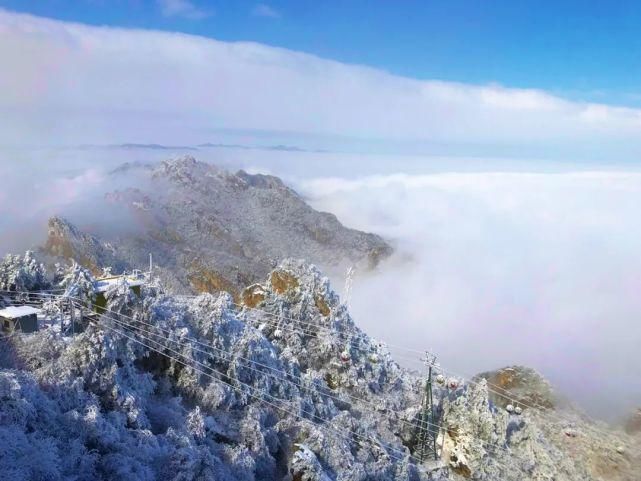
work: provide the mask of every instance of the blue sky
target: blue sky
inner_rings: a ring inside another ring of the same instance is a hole
[[[588,161],[638,163],[641,156],[641,43],[639,14],[617,2],[616,8],[563,4],[491,2],[491,9],[475,3],[344,2],[343,6],[326,2],[258,3],[246,1],[201,3],[197,0],[110,1],[106,0],[15,2],[0,1],[0,117],[0,146],[153,143],[169,145],[196,145],[201,143],[288,144],[310,149],[372,153]]]
[[[64,0],[12,1],[0,0],[0,7],[63,20],[92,24],[178,31],[229,41],[248,40],[314,54],[343,62],[370,65],[399,75],[422,79],[437,79],[477,84],[497,83],[510,87],[542,89],[567,98],[631,106],[641,106],[641,9],[636,2],[534,1],[417,1],[413,2],[353,1],[274,1],[263,4],[251,1],[155,0]]]

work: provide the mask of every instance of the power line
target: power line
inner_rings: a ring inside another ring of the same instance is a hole
[[[522,405],[531,409],[532,411],[539,412],[542,416],[547,417],[557,422],[573,424],[577,421],[570,418],[562,416],[553,410],[535,406],[521,400],[514,396],[504,394],[487,387],[486,388],[488,391],[506,400],[513,402],[515,401]],[[457,377],[471,385],[480,386],[480,383],[469,378],[464,377],[445,370],[438,364],[434,364],[433,367],[440,372],[449,376]],[[613,431],[606,431],[584,423],[583,428],[596,434],[597,434],[619,438],[619,435]],[[489,383],[487,385],[495,386]]]
[[[541,405],[534,403],[529,403],[518,398],[502,388],[491,383],[487,382],[487,390],[492,393],[509,401],[515,401],[524,406],[537,411],[561,421],[574,424],[574,420],[561,416],[557,413],[553,413]],[[439,365],[432,365],[445,374],[461,378],[470,384],[477,385],[480,384],[467,377],[447,372]],[[274,317],[279,316],[270,312],[253,307],[243,306],[232,301],[230,304],[244,308],[264,313]],[[586,424],[585,428],[596,433],[610,435],[617,437],[615,433],[602,430]],[[385,343],[386,346],[405,350],[409,352],[413,352],[420,353],[420,351],[411,348]],[[298,322],[302,322],[292,318],[283,316],[282,318]],[[358,350],[361,349],[360,346],[352,344],[353,347]],[[329,328],[321,326],[316,327],[320,329],[329,329]],[[363,335],[359,332],[355,334],[352,330],[352,334]],[[396,353],[394,357],[402,357]],[[339,336],[344,333],[336,332]],[[503,392],[498,391],[499,388]]]
[[[411,455],[407,454],[405,450],[388,445],[387,447],[376,438],[372,437],[368,437],[357,433],[350,429],[340,428],[340,430],[333,426],[321,425],[299,415],[274,404],[266,401],[261,397],[248,393],[233,385],[205,371],[167,354],[123,333],[116,328],[102,324],[100,325],[117,332],[135,342],[137,342],[154,351],[171,359],[195,370],[244,394],[254,398],[261,402],[265,402],[273,408],[280,410],[301,420],[306,422],[310,422],[322,429],[330,429],[335,432],[340,436],[345,437],[344,431],[346,430],[349,434],[367,441],[374,441],[384,450],[387,455],[399,462],[405,459],[387,451],[388,449],[399,453],[411,460],[413,459]],[[187,356],[142,335],[138,334],[144,339],[149,342],[159,345],[162,349],[166,349],[183,358],[187,358]],[[226,376],[226,374],[192,359],[192,361],[206,369],[216,373],[222,376]],[[328,424],[333,421],[324,419],[312,413],[302,410],[303,413],[314,417]],[[277,401],[287,402],[285,400],[261,391],[261,394]],[[243,383],[235,379],[239,384],[253,391],[259,390],[248,384]],[[417,470],[421,468],[414,463]]]
[[[227,359],[222,356],[219,356],[209,351],[204,351],[195,347],[191,346],[195,351],[222,359],[230,362],[234,359],[240,359],[246,362],[269,369],[285,376],[291,375],[281,370],[241,356],[236,356],[232,353],[208,344],[204,343],[192,338],[180,340],[173,340],[173,342],[192,342],[228,355],[233,359]],[[308,390],[312,389],[289,379],[272,375],[263,371],[247,367],[249,369],[260,373],[294,385],[299,388]],[[106,318],[123,325],[150,333],[152,335],[161,336],[152,331],[116,319],[103,314]],[[414,428],[419,425],[401,418],[402,412],[386,406],[385,409],[396,414],[398,420]],[[131,320],[151,327],[161,331],[171,333],[171,331],[122,314],[113,313]],[[354,400],[371,406],[378,410],[378,405],[362,398],[343,392],[344,395]],[[328,392],[321,393],[317,390],[314,392],[342,403],[346,401]]]
[[[511,402],[517,401],[520,404],[551,418],[555,419],[559,422],[570,423],[574,423],[577,421],[552,412],[537,403],[529,403],[510,394],[504,389],[491,383],[487,383],[486,388],[488,391]],[[291,320],[298,323],[315,326],[318,329],[325,329],[335,337],[350,333],[354,336],[354,331],[349,330],[345,333],[340,332],[327,327],[304,322],[297,319],[281,315],[283,319]],[[280,323],[276,325],[288,331],[313,337],[320,339],[318,335],[300,328],[297,330],[291,326]],[[479,383],[469,378],[455,374],[446,370],[439,365],[433,365],[436,369],[445,374],[458,377],[473,385],[479,385]],[[350,339],[350,343],[353,348],[362,352],[369,352],[356,343],[363,340],[357,338],[364,335],[360,332],[356,332],[354,337],[357,339]],[[584,428],[593,432],[601,434],[616,436],[613,432],[608,432],[603,430],[586,424]],[[272,317],[278,317],[274,313],[256,308],[251,308],[234,303],[228,303],[250,310],[260,312]],[[268,324],[274,324],[274,321],[262,319],[260,320],[252,320],[248,322],[260,322]],[[404,349],[411,352],[420,352],[413,349],[387,344],[386,345]],[[194,298],[198,296],[179,296],[185,298]],[[49,296],[46,298],[57,297],[65,297],[63,296]],[[403,357],[396,353],[394,357]],[[417,362],[417,360],[412,358],[411,362]],[[499,389],[504,392],[498,392]]]
[[[546,416],[555,419],[559,422],[570,423],[574,423],[576,421],[562,416],[549,410],[545,410],[541,407],[537,407],[520,399],[513,395],[505,394],[492,388],[498,386],[488,383],[489,387],[485,386],[488,391],[508,401],[512,402],[516,401],[520,404],[533,410],[537,411]],[[479,385],[479,383],[469,378],[447,371],[439,365],[434,363],[432,366],[444,374],[457,377],[473,385]],[[300,331],[290,326],[283,327],[280,323],[277,327],[287,330],[290,332],[299,333],[320,339],[318,335],[300,328]],[[584,428],[598,434],[618,437],[615,433],[605,431],[595,427],[586,424]],[[330,328],[322,326],[316,326],[317,328],[326,330],[338,337],[343,334]],[[249,309],[266,314],[273,317],[279,316],[268,311],[255,308],[250,308]],[[353,348],[362,352],[369,352],[354,342],[350,340],[350,343]],[[282,319],[286,319],[303,324],[315,325],[311,323],[305,323],[294,318],[282,316]],[[264,320],[252,322],[261,322],[274,325],[274,321]],[[403,348],[411,352],[420,352],[410,348]],[[363,336],[363,333],[359,332],[355,336]],[[194,298],[198,296],[182,296],[185,297]],[[232,302],[233,305],[239,306],[240,305]]]
[[[134,331],[128,331],[140,336],[149,341],[159,345],[163,347],[164,349],[168,349],[175,353],[172,349],[168,348],[157,341],[154,341],[153,339],[146,337],[141,334]],[[127,317],[137,322],[140,322],[149,325],[151,324],[144,323],[143,321],[132,318],[123,314],[114,313],[113,311],[108,311],[112,314],[121,315],[119,316]],[[207,368],[219,373],[220,375],[224,375],[226,374],[219,372],[221,371],[217,371],[209,366],[206,366],[201,363],[199,363]],[[118,325],[124,325],[142,330],[137,326],[132,326],[129,324],[122,322]],[[249,388],[250,389],[255,389],[248,385],[243,383],[236,379],[236,382],[240,383],[240,384]],[[267,395],[274,399],[285,401],[283,400],[275,397],[268,394]],[[111,320],[115,322],[119,322],[115,319],[111,318],[107,316],[104,316]],[[388,449],[392,449],[401,452],[398,448],[388,447]],[[218,379],[218,381],[222,382],[229,385],[230,384],[228,383],[227,383],[223,380]],[[352,434],[356,436],[362,436],[357,433],[354,433],[352,430]],[[203,371],[197,369],[192,366],[196,371],[203,373]],[[171,342],[177,343],[180,341],[174,340],[172,338]],[[257,371],[264,375],[270,375],[261,371]],[[187,356],[179,352],[178,354],[182,356],[187,357]],[[189,339],[189,341],[195,342],[199,342],[192,339]],[[111,327],[104,324],[101,324],[108,328],[110,328]],[[276,378],[277,380],[282,381],[285,379]],[[501,464],[495,461],[494,461],[496,465],[501,465]],[[312,417],[313,416],[317,418],[319,417],[311,413]],[[159,334],[152,333],[152,335],[159,336]],[[208,352],[207,354],[209,355],[213,355],[212,353]],[[361,400],[359,401],[365,401],[365,400],[358,398],[355,398]],[[155,326],[151,325],[152,327],[158,328],[158,326]],[[207,347],[214,348],[215,350],[214,346],[209,346]],[[228,354],[231,354],[226,351],[222,351]],[[321,392],[316,391],[320,396]],[[327,397],[333,397],[331,396],[326,394]],[[356,397],[353,396],[347,395],[354,398]],[[303,389],[306,389],[301,386],[299,386]],[[391,456],[393,456],[389,453],[386,453]],[[382,446],[380,446],[384,449],[386,448]],[[405,455],[405,451],[401,451],[404,453]],[[161,352],[161,354],[166,354]],[[199,362],[197,361],[193,360],[195,361],[193,362]],[[150,346],[146,347],[150,348]],[[180,360],[176,361],[180,362]],[[271,366],[267,366],[265,367],[269,367]],[[207,374],[209,373],[205,373],[203,374]],[[341,402],[344,400],[340,400]],[[281,372],[282,374],[282,371],[278,371]],[[230,385],[232,388],[233,386]],[[64,298],[64,296],[61,297]],[[114,330],[113,327],[112,330]]]
[[[434,434],[434,429],[438,430],[440,431],[441,426],[431,422],[427,421],[422,422],[424,426],[411,423],[402,419],[400,419],[400,420],[413,426],[417,429],[422,430],[430,430],[432,434],[433,432]],[[140,323],[152,326],[164,331],[171,331],[164,329],[160,328],[157,326],[151,325],[144,322],[140,320],[137,320],[129,316],[122,314],[117,314],[128,318]],[[141,330],[148,332],[148,331],[137,326],[131,326],[130,324],[126,323],[123,322],[124,325]],[[493,462],[497,465],[507,470],[507,466],[495,460]],[[265,373],[262,371],[249,368],[250,369],[257,372],[262,373],[260,374],[271,376],[267,373]],[[162,344],[157,341],[154,341],[141,334],[138,335],[140,335],[162,346]],[[166,339],[172,342],[177,343],[181,342],[180,341],[173,339]],[[246,360],[250,362],[255,362],[239,356],[237,356],[237,358]],[[276,378],[278,379],[277,380],[281,381],[292,382],[285,379]],[[368,401],[365,400],[360,398],[355,398],[363,402],[367,403]],[[209,355],[213,355],[215,357],[219,357],[209,352],[204,352],[204,353]],[[311,390],[310,388],[302,387],[304,386],[299,386],[300,388],[304,390],[304,389]],[[116,322],[119,322],[114,319],[107,316],[106,315],[107,318]],[[219,373],[224,376],[228,376],[224,373],[221,373],[220,371],[216,371]],[[192,347],[196,352],[203,352],[197,349]],[[160,336],[159,334],[153,333],[151,335]],[[429,426],[433,428],[433,429],[431,429],[424,427],[425,426]],[[245,384],[240,381],[239,382],[236,378],[236,381],[242,384]],[[318,394],[322,394],[316,390],[315,392]],[[200,342],[192,339],[190,339],[198,343]],[[326,396],[332,398],[331,394]],[[287,374],[282,371],[278,371],[284,374]],[[108,312],[113,313],[113,310]],[[209,346],[215,349],[218,349],[211,346]],[[228,352],[226,351],[222,351],[226,353]],[[270,367],[268,366],[264,366],[268,368]],[[338,400],[342,402],[342,400],[338,399]],[[184,354],[181,355],[185,356]],[[194,361],[197,362],[199,361]],[[354,396],[349,396],[352,397]]]
[[[168,355],[164,352],[147,345],[136,339],[127,336],[116,328],[101,323],[99,326],[105,327],[114,331],[154,351],[207,376],[257,400],[296,417],[302,421],[310,423],[322,429],[328,429],[327,425],[321,425],[290,411],[286,410],[267,401],[258,396],[246,392],[222,379],[217,378],[199,368],[190,365],[185,362]],[[398,461],[403,459],[391,453],[387,452],[385,447],[378,438],[365,436],[357,433],[352,430],[346,429],[350,434],[367,441],[374,441],[385,451],[387,455]],[[415,468],[426,474],[429,472],[416,463],[421,461],[401,449],[388,445],[388,448],[403,454],[408,459],[414,461]],[[189,357],[164,345],[159,342],[139,334],[144,339],[172,352],[184,358]],[[211,367],[192,359],[196,363],[224,377],[228,377],[226,374]],[[492,463],[506,471],[513,470],[513,467],[509,467],[493,458]],[[235,379],[239,384],[254,391],[260,391],[250,385]],[[304,410],[303,413],[311,415],[331,425],[332,420],[326,420]],[[285,402],[287,400],[273,396],[267,393],[261,391],[261,393],[275,400]],[[333,431],[346,439],[345,435],[335,427],[330,426]],[[354,441],[363,445],[358,439]]]

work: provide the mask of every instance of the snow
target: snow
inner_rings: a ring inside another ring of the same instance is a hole
[[[136,334],[118,332],[116,321],[104,318],[71,337],[46,330],[23,337],[5,354],[0,349],[0,359],[19,356],[13,367],[0,369],[0,479],[103,479],[257,481],[296,479],[307,481],[458,481],[466,478],[481,481],[516,481],[552,479],[567,481],[595,481],[603,478],[590,473],[592,443],[598,447],[601,472],[625,472],[625,460],[635,452],[631,442],[591,437],[580,418],[576,419],[582,435],[571,439],[572,456],[567,453],[568,436],[559,435],[559,425],[529,409],[516,419],[490,403],[485,379],[475,384],[457,383],[456,390],[436,384],[433,391],[444,423],[438,443],[444,447],[443,463],[419,466],[410,456],[414,433],[412,424],[420,408],[424,380],[394,363],[388,350],[359,329],[319,271],[301,261],[284,261],[276,270],[298,280],[286,286],[272,284],[272,275],[261,286],[264,298],[259,310],[237,308],[230,294],[205,294],[195,297],[169,295],[156,286],[142,285],[141,296],[133,295],[124,283],[114,283],[105,295],[109,310],[121,313],[120,322],[135,323],[156,346],[156,351],[135,341]],[[95,280],[75,264],[61,281],[70,287],[91,289]],[[220,374],[203,375],[205,365]],[[341,353],[349,354],[349,362],[341,362]],[[617,446],[625,446],[625,453],[618,453]],[[190,360],[184,366],[177,359]]]
[[[94,284],[94,288],[96,293],[102,293],[107,292],[111,288],[115,286],[124,281],[126,282],[129,287],[142,286],[145,282],[144,278],[123,275],[121,276],[113,276],[113,277],[97,279]]]
[[[34,314],[40,314],[42,310],[29,306],[10,306],[0,310],[0,316],[5,318],[12,319],[18,318]]]

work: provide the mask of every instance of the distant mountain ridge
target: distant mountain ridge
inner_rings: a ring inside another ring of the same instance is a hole
[[[142,177],[141,185],[111,192],[106,197],[107,202],[125,209],[113,209],[134,217],[137,229],[134,233],[100,236],[93,232],[82,232],[65,219],[53,218],[49,221],[48,239],[42,250],[51,256],[76,259],[96,271],[109,265],[120,269],[147,266],[149,252],[153,255],[162,278],[177,292],[228,290],[237,295],[242,288],[262,278],[282,259],[290,257],[301,258],[320,265],[327,270],[353,264],[374,267],[392,252],[391,247],[379,236],[344,227],[334,215],[313,210],[300,196],[277,177],[240,171],[232,173],[189,156],[184,156],[157,164],[127,163],[115,169],[109,174],[115,177],[137,174]]]
[[[331,152],[325,149],[308,149],[294,145],[280,144],[267,145],[255,144],[220,143],[210,142],[206,142],[196,145],[168,145],[153,143],[133,143],[111,144],[82,144],[74,147],[81,150],[115,150],[119,149],[128,150],[144,150],[167,151],[187,151],[194,152],[203,149],[213,149],[220,148],[229,149],[252,150],[278,151],[285,152],[303,152],[324,153]]]

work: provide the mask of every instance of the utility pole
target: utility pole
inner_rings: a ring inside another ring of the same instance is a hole
[[[414,455],[422,462],[429,459],[438,460],[439,458],[437,447],[437,438],[439,431],[437,427],[434,409],[432,386],[432,369],[435,364],[436,356],[426,352],[425,362],[428,369],[427,379],[426,379],[419,421],[415,436],[416,442]]]
[[[71,323],[72,337],[74,336],[75,332],[74,333],[75,329],[74,323],[75,321],[74,316],[75,318],[75,312],[73,303],[72,299],[69,299],[70,319]]]
[[[151,285],[152,280],[153,264],[153,259],[151,251],[149,254],[149,270],[148,281]]]

